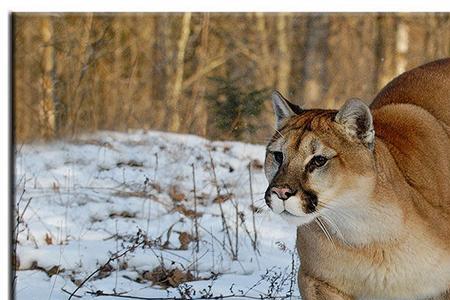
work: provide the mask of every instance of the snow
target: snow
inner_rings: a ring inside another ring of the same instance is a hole
[[[16,299],[67,299],[83,280],[117,254],[127,252],[122,256],[109,262],[110,270],[98,272],[76,292],[77,299],[93,299],[97,290],[109,294],[119,293],[124,296],[147,297],[198,297],[236,294],[236,299],[246,296],[275,298],[293,294],[292,298],[299,298],[296,283],[296,275],[299,263],[295,251],[296,229],[266,208],[263,197],[267,184],[262,167],[265,151],[264,146],[233,142],[210,141],[196,136],[155,132],[134,131],[129,133],[105,132],[83,136],[76,140],[18,146],[16,158],[16,198],[19,216],[23,215],[19,227],[17,254],[20,264],[16,284]],[[180,269],[184,275],[188,270],[195,277],[174,287],[153,282],[145,275],[161,266],[168,270]],[[193,176],[192,164],[195,168],[198,220],[199,245],[197,254],[195,240],[183,246],[179,237],[183,232],[195,237]],[[257,236],[257,250],[252,249],[254,240],[248,166],[252,162],[252,181],[254,204],[259,208],[255,216]],[[221,195],[232,194],[231,200],[223,202],[222,207],[229,231],[229,240],[223,226],[220,205],[214,201],[217,195],[217,185]],[[131,251],[126,251],[136,243],[134,239],[144,239],[148,241]],[[233,259],[230,248],[236,251],[236,228],[238,228],[237,259]],[[240,218],[236,227],[236,206],[244,221]],[[211,163],[211,157],[214,164],[214,172]]]

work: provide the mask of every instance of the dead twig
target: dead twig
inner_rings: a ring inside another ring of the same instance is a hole
[[[221,214],[223,228],[226,234],[227,240],[228,240],[232,257],[233,260],[237,260],[236,254],[234,250],[233,249],[233,245],[227,222],[225,216],[222,204],[219,200],[219,206]],[[216,175],[215,166],[211,153],[209,150],[209,154],[212,171],[217,194],[217,197],[220,197],[220,190]]]
[[[78,286],[70,295],[68,299],[69,300],[76,295],[76,292],[87,282],[99,272],[107,266],[112,262],[126,255],[127,253],[132,252],[140,246],[144,245],[147,243],[147,239],[138,231],[136,239],[134,243],[122,252],[120,254],[120,251],[115,253],[110,257],[106,263],[102,265],[94,271],[81,282]],[[142,242],[140,239],[143,238]]]
[[[251,162],[248,164],[249,180],[250,194],[252,206],[251,212],[252,210],[252,220],[254,235],[254,239],[252,239],[253,248],[256,252],[257,248],[257,234],[255,218],[255,207],[253,193],[252,181]]]
[[[128,299],[151,300],[164,300],[168,299],[175,300],[185,300],[185,297],[151,297],[131,296],[121,294],[107,293],[99,290],[94,292],[87,292],[87,293],[98,297],[103,296],[108,297],[112,297]],[[209,296],[207,299],[260,299],[258,300],[265,299],[286,299],[291,297],[290,295],[276,296],[263,296],[265,295],[257,296],[251,296],[243,294],[230,294],[228,295]],[[202,296],[200,297],[194,297],[188,298],[191,300],[195,300],[206,299]]]
[[[195,167],[193,162],[192,165],[193,184],[194,202],[194,221],[195,241],[195,245],[194,264],[194,268],[195,276],[198,277],[198,271],[197,264],[199,249],[199,244],[198,223],[197,202],[196,186]]]
[[[239,207],[237,201],[235,204],[235,221],[236,225],[235,234],[235,251],[236,259],[238,259],[238,253],[239,245],[238,247],[239,237]]]

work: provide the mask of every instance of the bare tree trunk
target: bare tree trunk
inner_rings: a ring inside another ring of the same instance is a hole
[[[41,136],[45,139],[52,139],[55,135],[55,110],[54,95],[53,91],[54,87],[53,77],[54,67],[54,49],[52,43],[52,38],[53,30],[51,17],[48,16],[43,18],[41,24],[41,34],[43,43],[42,58],[42,72],[43,72],[41,81],[42,95],[39,106],[40,130]]]
[[[260,36],[261,36],[261,51],[262,57],[263,59],[267,59],[269,58],[268,31],[267,33],[266,19],[264,13],[258,12],[256,14],[256,26]]]
[[[188,12],[183,14],[182,24],[180,37],[178,41],[178,48],[176,60],[176,68],[175,73],[174,84],[172,88],[172,94],[169,99],[168,104],[170,109],[170,113],[171,121],[169,125],[169,130],[177,132],[180,128],[180,109],[182,109],[180,103],[181,99],[182,89],[184,70],[184,62],[185,52],[190,33],[191,14],[192,13]]]
[[[396,34],[396,41],[395,45],[396,53],[396,76],[406,71],[408,61],[407,60],[407,54],[409,47],[409,29],[408,25],[399,18],[397,23]]]
[[[264,87],[272,87],[274,84],[274,65],[271,60],[270,53],[269,40],[268,33],[268,29],[266,25],[266,18],[264,14],[259,11],[256,15],[256,26],[258,33],[260,37],[261,44],[260,45],[260,58],[258,63],[261,67],[260,66],[262,76],[261,77]]]
[[[112,129],[115,125],[115,121],[119,118],[123,118],[124,112],[122,109],[122,105],[129,100],[124,98],[125,86],[123,77],[124,71],[124,66],[127,62],[125,61],[123,53],[126,46],[123,43],[122,36],[125,36],[124,15],[114,15],[111,21],[111,25],[114,35],[112,42],[113,46],[113,51],[114,63],[110,72],[107,85],[111,86],[116,96],[116,101],[112,101],[108,104],[108,98],[103,99],[105,118],[107,119],[106,126],[107,129]],[[111,79],[115,83],[111,85]]]
[[[33,136],[36,137],[40,134],[35,130],[40,128],[36,124],[36,114],[33,108],[37,106],[32,103],[35,82],[32,78],[33,73],[31,71],[32,61],[31,56],[22,50],[32,48],[32,38],[33,32],[30,27],[34,27],[31,22],[22,16],[13,16],[14,27],[14,47],[15,59],[13,68],[14,76],[13,82],[14,84],[13,102],[14,110],[13,127],[15,138],[20,141],[30,140]]]
[[[289,82],[291,70],[291,53],[288,45],[289,43],[288,38],[290,30],[290,15],[281,13],[277,15],[277,20],[276,24],[277,30],[277,44],[279,53],[277,61],[278,61],[277,65],[277,89],[282,93],[287,95],[289,91]]]
[[[146,16],[145,28],[141,34],[140,40],[141,39],[145,41],[146,48],[143,49],[144,53],[142,54],[145,62],[147,71],[146,72],[148,75],[143,78],[140,78],[141,84],[143,91],[143,100],[144,112],[141,116],[142,119],[140,120],[141,126],[146,130],[150,129],[153,126],[150,123],[151,113],[155,99],[153,91],[157,83],[153,77],[152,72],[155,63],[154,59],[156,54],[154,45],[155,41],[155,27],[156,19],[154,15],[148,16]]]
[[[376,81],[374,68],[375,62],[375,52],[376,26],[374,26],[375,16],[358,14],[349,16],[334,14],[329,17],[329,25],[327,43],[328,53],[326,57],[326,79],[322,84],[323,94],[320,99],[322,108],[339,108],[349,97],[359,97],[369,102],[373,95],[373,86]]]
[[[196,122],[193,127],[196,128],[196,133],[203,136],[206,136],[207,122],[207,109],[205,99],[204,100],[206,86],[205,84],[204,75],[192,86],[192,95],[195,100],[193,109],[194,113],[189,115],[195,118],[195,121],[191,119],[188,123]],[[205,13],[203,17],[201,28],[201,38],[200,45],[198,51],[198,59],[199,61],[197,69],[202,70],[206,65],[208,61],[208,48],[209,30],[210,18],[209,13]]]
[[[293,101],[297,104],[302,105],[304,100],[304,94],[303,90],[304,78],[303,74],[306,58],[306,45],[307,37],[309,16],[305,15],[298,16],[300,15],[293,14],[290,21],[290,27],[292,38],[290,38],[288,45],[292,57],[291,62],[291,75],[289,79],[289,99]],[[272,115],[270,115],[270,121],[272,121]],[[271,108],[268,112],[272,113]]]
[[[435,26],[428,30],[433,30],[432,38],[434,43],[433,52],[433,58],[441,58],[450,56],[450,32],[448,29],[450,26],[450,14],[446,13],[436,13],[438,14],[433,13],[428,16],[429,21],[427,25],[427,27],[431,27],[429,24],[434,22]]]
[[[78,60],[77,65],[77,70],[80,74],[74,74],[76,77],[72,88],[71,95],[72,99],[66,99],[70,101],[70,108],[68,126],[71,132],[73,138],[79,131],[80,124],[79,120],[83,107],[83,103],[85,99],[86,90],[87,90],[85,78],[93,55],[93,50],[90,43],[91,37],[93,33],[94,19],[94,13],[88,13],[84,19],[83,17],[83,28],[79,44],[80,42],[79,52],[77,56]]]
[[[328,15],[314,15],[312,16],[308,16],[308,28],[306,44],[306,54],[303,75],[303,99],[312,107],[317,107],[320,103],[323,90],[323,84],[325,81],[325,72],[324,68],[327,56],[327,52],[328,26]]]
[[[376,88],[377,91],[383,87],[394,77],[396,73],[395,52],[395,46],[396,40],[395,31],[391,29],[396,28],[395,16],[391,14],[382,14],[377,17],[377,22],[378,34],[376,50],[377,61],[376,66],[377,64],[376,73],[377,73]]]
[[[152,77],[155,81],[152,91],[152,112],[150,116],[152,120],[152,127],[156,129],[166,129],[168,123],[166,119],[169,112],[167,101],[171,89],[169,77],[172,63],[169,59],[171,56],[171,41],[169,37],[170,30],[169,25],[169,17],[166,12],[155,16],[155,33],[153,45],[154,59],[153,57],[154,62],[152,65]]]

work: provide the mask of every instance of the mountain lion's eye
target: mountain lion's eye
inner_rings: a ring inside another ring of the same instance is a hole
[[[328,160],[327,158],[321,155],[317,155],[312,158],[308,164],[308,169],[310,172],[316,168],[318,168],[324,166]]]
[[[283,163],[283,153],[279,151],[274,151],[276,152],[273,152],[274,157],[277,163],[280,165]]]

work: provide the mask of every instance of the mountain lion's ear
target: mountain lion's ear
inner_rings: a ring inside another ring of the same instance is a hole
[[[349,135],[358,139],[365,145],[372,150],[374,145],[375,133],[373,125],[373,121],[371,113],[369,107],[359,99],[349,99],[341,108],[335,117],[335,121],[340,124],[344,126],[345,130]]]
[[[279,92],[275,91],[272,95],[272,102],[276,120],[276,127],[279,128],[283,120],[289,117],[293,116],[302,112],[302,109],[297,105],[291,103],[280,94]]]

